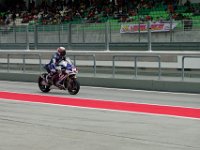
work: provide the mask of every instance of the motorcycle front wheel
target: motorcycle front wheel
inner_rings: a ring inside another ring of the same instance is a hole
[[[75,95],[79,92],[80,88],[80,84],[78,80],[75,78],[71,79],[68,81],[68,87],[67,85],[68,89],[67,87],[69,94],[74,95]]]

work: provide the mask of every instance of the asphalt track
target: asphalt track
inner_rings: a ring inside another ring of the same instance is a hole
[[[142,91],[104,88],[96,87],[81,87],[80,92],[75,96],[69,95],[66,91],[54,90],[47,94],[41,93],[38,88],[36,83],[12,82],[0,81],[0,150],[65,150],[135,150],[200,150],[200,145],[199,141],[200,137],[200,94],[192,94]],[[148,111],[145,112],[143,108],[136,111],[136,108],[145,107]],[[160,111],[151,113],[152,107]],[[126,108],[130,107],[131,109],[125,110],[121,107]],[[98,107],[101,104],[106,104]],[[112,109],[117,107],[119,109]],[[72,103],[66,103],[70,101]]]

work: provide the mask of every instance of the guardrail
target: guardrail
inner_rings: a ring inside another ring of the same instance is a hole
[[[22,62],[23,64],[22,69],[24,73],[26,69],[25,65],[26,67],[26,56],[31,55],[29,54],[19,54],[17,55],[22,55]],[[7,72],[10,72],[10,56],[16,56],[16,54],[7,54]],[[38,57],[39,63],[39,69],[41,73],[42,70],[42,66],[41,55],[39,54],[31,54],[32,55],[36,55]]]
[[[131,57],[134,58],[134,62],[133,66],[135,71],[134,72],[134,76],[136,80],[138,77],[138,59],[141,58],[155,58],[155,59],[158,64],[157,69],[158,67],[158,72],[157,76],[159,81],[161,77],[161,56],[159,55],[113,55],[112,58],[112,77],[115,78],[116,73],[116,64],[117,58],[121,58],[125,59],[126,57],[131,58]],[[40,73],[42,70],[42,59],[40,54],[32,54],[26,53],[28,54],[22,53],[24,54],[18,54],[10,53],[6,55],[7,57],[7,72],[10,72],[11,58],[18,58],[22,60],[22,71],[24,72],[26,71],[27,59],[34,59],[36,58],[32,56],[34,55],[36,56],[39,62],[39,67]],[[87,61],[91,61],[93,65],[89,65],[93,67],[93,73],[95,77],[97,73],[96,57],[95,54],[75,54],[73,55],[68,55],[68,56],[73,58],[74,64],[75,66],[77,63],[77,57],[82,57],[85,59],[89,57],[93,58],[90,60],[87,59]],[[188,58],[200,58],[200,56],[199,56],[186,55],[182,57],[182,70],[181,74],[182,80],[183,82],[185,79],[185,59]],[[27,58],[30,57],[31,54],[31,58]],[[123,61],[125,60],[121,60],[119,61]]]
[[[158,78],[160,81],[161,73],[161,64],[160,55],[147,56],[145,55],[128,55],[130,56],[124,55],[115,55],[113,56],[112,65],[113,63],[112,68],[112,74],[114,78],[115,76],[115,63],[117,56],[118,58],[121,57],[133,57],[134,59],[135,74],[135,78],[137,78],[138,71],[136,70],[138,70],[137,63],[138,60],[137,59],[141,57],[146,57],[153,58],[151,57],[157,58],[158,64]]]
[[[85,56],[94,58],[93,59],[93,69],[94,73],[93,71],[95,77],[96,75],[96,58],[95,54],[81,54],[83,55],[79,54],[77,55],[68,55],[69,57],[72,56],[74,61],[74,65],[76,66],[76,57],[80,57],[78,56],[84,57]]]
[[[184,81],[184,77],[185,78],[184,76],[185,68],[185,59],[188,58],[200,58],[200,56],[183,56],[182,59],[182,81]]]
[[[21,55],[22,63],[22,69],[24,73],[26,70],[26,59],[28,55],[30,55],[30,54],[19,54],[18,53],[16,57],[16,54],[7,54],[7,72],[10,72],[10,66],[11,62],[10,61],[12,55],[12,58],[16,58],[18,56],[19,58]],[[84,55],[79,54],[77,55],[68,55],[69,57],[73,57],[74,65],[76,65],[77,57],[81,56],[82,57],[92,57],[93,65],[92,65],[93,67],[93,72],[95,77],[96,75],[96,58],[95,54],[82,54]],[[38,58],[39,62],[38,66],[39,64],[39,69],[41,73],[42,69],[42,62],[41,55],[39,54],[31,54],[31,55],[31,56],[36,55]]]

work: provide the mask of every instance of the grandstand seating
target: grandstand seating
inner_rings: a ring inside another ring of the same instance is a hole
[[[169,14],[167,9],[166,6],[160,5],[162,4],[157,4],[156,7],[148,8],[143,8],[139,9],[137,14],[135,15],[129,15],[127,18],[130,20],[122,20],[125,22],[137,23],[138,22],[140,18],[147,18],[147,16],[150,16],[151,19],[153,19],[153,21],[157,21],[161,19],[164,20],[169,20],[170,18],[170,14]],[[200,26],[200,13],[198,14],[194,14],[194,12],[190,11],[187,7],[182,5],[183,6],[177,6],[177,7],[172,15],[174,19],[175,20],[176,20],[178,24],[178,28],[183,26],[181,21],[179,21],[175,17],[178,15],[183,17],[180,19],[179,17],[179,20],[181,20],[188,18],[191,18],[193,22],[193,27],[195,28],[199,28]],[[119,22],[121,22],[120,18],[117,19],[113,17],[115,16],[110,16],[104,17],[103,12],[99,15],[98,16],[98,22],[94,22],[96,23],[100,22],[102,23],[107,21],[107,20],[112,24],[116,24]],[[79,24],[85,22],[87,23],[87,21],[86,17],[80,18],[82,17],[74,16],[73,15],[73,20],[69,21],[64,20],[62,23],[64,24],[68,23]],[[42,25],[45,23],[44,22],[41,18],[36,20],[33,19],[33,17],[29,17],[32,19],[28,21],[29,26],[30,25],[34,25],[35,24]],[[193,9],[200,10],[200,4],[196,3],[194,3],[190,5]],[[17,17],[15,21],[15,25],[22,25],[22,18]],[[89,12],[90,8],[89,8],[84,12],[84,16],[87,16]],[[5,12],[0,12],[0,18],[6,14]]]

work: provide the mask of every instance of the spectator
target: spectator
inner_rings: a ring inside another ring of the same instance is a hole
[[[52,24],[61,23],[65,21],[79,20],[77,19],[83,20],[83,18],[88,22],[101,22],[101,18],[112,17],[118,19],[122,22],[127,22],[132,21],[132,16],[136,16],[138,12],[137,9],[151,9],[162,6],[164,8],[166,5],[166,10],[170,13],[176,18],[181,17],[177,14],[175,14],[175,10],[180,0],[140,0],[101,0],[102,1],[94,0],[53,0],[52,3],[45,1],[47,0],[42,0],[41,5],[36,5],[34,0],[30,0],[29,8],[28,9],[25,7],[24,0],[18,0],[16,1],[11,1],[14,3],[11,5],[7,5],[7,11],[9,7],[16,11],[13,11],[18,14],[22,13],[23,23],[29,23],[30,21],[37,22],[41,22],[44,24]],[[192,8],[190,0],[186,0],[185,6],[189,7],[189,12],[192,11],[196,14],[199,14],[199,9]],[[144,16],[142,20],[146,21],[149,19]],[[15,19],[14,13],[11,21]],[[152,16],[150,16],[152,20]],[[148,15],[148,13],[145,14]]]

